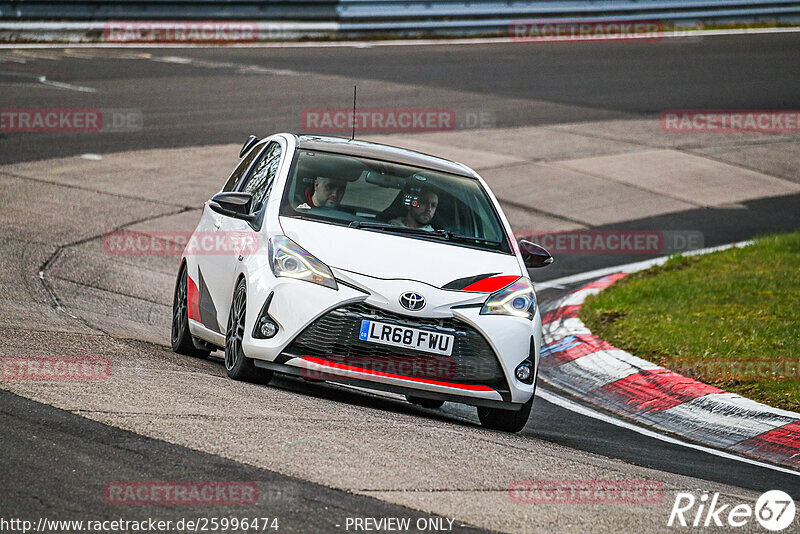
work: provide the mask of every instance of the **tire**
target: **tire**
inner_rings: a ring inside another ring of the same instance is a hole
[[[525,426],[530,414],[534,397],[532,396],[530,400],[523,404],[519,411],[507,410],[497,408],[479,407],[477,409],[479,418],[482,425],[487,428],[508,432],[520,432]]]
[[[406,395],[406,399],[411,403],[425,408],[434,409],[441,408],[445,401],[418,397],[410,395]]]
[[[252,359],[246,357],[243,351],[242,342],[245,331],[246,305],[247,294],[245,281],[243,277],[236,286],[230,312],[226,333],[225,356],[224,360],[226,372],[229,377],[236,380],[265,384],[271,380],[273,373],[268,370],[256,368]]]
[[[186,265],[182,264],[176,283],[173,300],[173,306],[171,336],[171,347],[174,352],[185,355],[201,358],[206,358],[210,354],[210,350],[198,349],[193,342],[191,334],[189,330],[188,321],[187,286],[187,272]]]

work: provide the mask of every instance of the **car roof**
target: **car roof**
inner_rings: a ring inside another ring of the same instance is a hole
[[[298,148],[312,150],[326,151],[359,157],[363,157],[402,164],[474,178],[476,174],[473,170],[462,164],[434,156],[402,148],[359,140],[353,140],[346,138],[327,136],[303,135],[295,135]]]

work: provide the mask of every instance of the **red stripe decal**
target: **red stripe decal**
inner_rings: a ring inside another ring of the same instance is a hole
[[[199,308],[199,291],[194,281],[187,274],[187,298],[188,318],[196,321],[201,322]]]
[[[723,393],[721,389],[692,379],[668,370],[641,371],[601,387],[614,403],[623,405],[626,412],[639,413],[665,410],[705,395],[715,393]]]
[[[481,385],[473,385],[459,384],[412,377],[400,375],[356,367],[329,361],[314,357],[308,356],[302,356],[301,359],[320,365],[341,370],[351,371],[384,377],[393,378],[422,383],[437,385],[466,390],[479,391],[496,391],[489,387]]]
[[[544,325],[552,322],[565,320],[572,318],[576,318],[581,307],[580,305],[568,305],[570,306],[565,306],[554,309],[547,312],[542,316],[542,324]]]
[[[482,279],[469,285],[462,289],[462,291],[483,292],[493,292],[508,286],[519,278],[519,276],[515,276],[495,276]]]

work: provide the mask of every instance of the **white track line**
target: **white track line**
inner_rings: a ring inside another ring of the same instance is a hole
[[[58,82],[49,80],[44,76],[40,76],[38,80],[42,84],[58,88],[65,89],[82,92],[87,92],[92,93],[96,92],[96,89],[89,87],[84,86],[80,86],[62,82]]]
[[[532,44],[562,42],[587,42],[587,40],[563,41],[523,41],[506,37],[477,38],[385,40],[347,41],[273,42],[214,45],[204,44],[148,43],[125,44],[121,43],[44,43],[0,44],[0,49],[49,48],[57,49],[70,48],[333,48],[346,47],[365,48],[385,46],[411,46],[456,45],[514,44]],[[754,28],[707,30],[679,30],[675,32],[664,32],[656,35],[661,38],[682,38],[761,34],[796,33],[800,32],[800,27],[781,27],[779,28]],[[0,26],[0,32],[11,30],[7,27]],[[648,34],[648,38],[653,39],[652,34]],[[612,40],[601,40],[607,42]]]
[[[755,460],[696,444],[683,441],[639,426],[597,411],[569,400],[554,393],[540,388],[535,394],[546,401],[578,414],[605,422],[643,435],[652,438],[669,443],[693,449],[727,459],[736,461],[793,475],[800,476],[800,472]]]
[[[12,71],[0,70],[0,75],[5,75],[15,77],[20,77],[27,80],[34,80],[41,84],[62,89],[67,89],[82,92],[88,92],[93,93],[97,91],[94,88],[75,85],[67,83],[49,80],[46,76],[42,75]],[[26,84],[23,82],[24,85],[32,85],[30,84]],[[35,86],[37,84],[31,84]]]

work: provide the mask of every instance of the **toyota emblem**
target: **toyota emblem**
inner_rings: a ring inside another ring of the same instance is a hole
[[[400,296],[399,301],[401,306],[409,310],[414,311],[418,311],[424,308],[426,303],[425,298],[421,295],[417,293],[413,292],[405,292]]]

